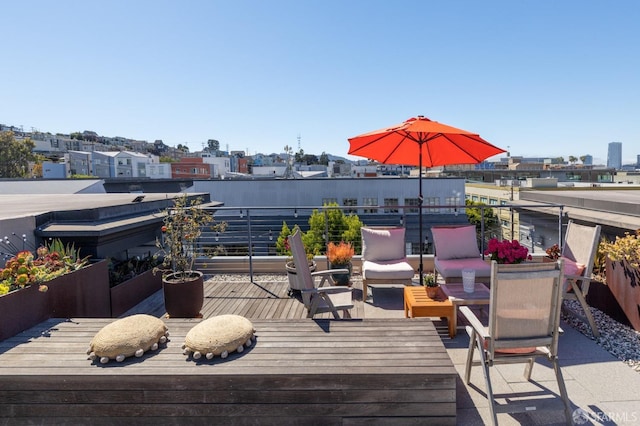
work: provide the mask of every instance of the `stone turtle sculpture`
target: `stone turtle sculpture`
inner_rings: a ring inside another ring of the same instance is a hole
[[[203,355],[209,360],[218,355],[222,358],[226,358],[232,351],[243,352],[244,348],[251,346],[255,331],[252,323],[247,319],[241,316],[235,315],[219,315],[203,321],[192,328],[187,334],[185,338],[185,342],[182,348],[185,355],[191,355],[195,359],[200,359]]]
[[[159,344],[165,343],[169,335],[168,329],[162,320],[146,314],[137,314],[117,320],[105,326],[95,335],[90,344],[87,354],[91,360],[99,359],[100,363],[106,364],[113,359],[121,363],[126,358],[132,356],[141,357],[147,350],[156,350]]]

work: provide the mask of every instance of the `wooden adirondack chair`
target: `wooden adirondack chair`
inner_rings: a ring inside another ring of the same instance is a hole
[[[332,274],[342,274],[350,272],[346,269],[336,269],[312,272],[307,268],[297,268],[298,282],[300,286],[302,300],[308,311],[307,317],[312,318],[319,313],[331,312],[336,319],[341,319],[338,311],[342,310],[344,318],[351,318],[349,310],[354,306],[352,296],[353,288],[345,286],[334,286]],[[307,265],[307,258],[306,254],[299,231],[297,229],[289,238],[293,258],[296,265]],[[316,286],[316,278],[322,278],[320,282]],[[328,282],[330,286],[323,286]]]

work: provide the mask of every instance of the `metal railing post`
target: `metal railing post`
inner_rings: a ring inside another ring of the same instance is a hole
[[[253,268],[252,259],[253,255],[252,240],[252,235],[251,216],[250,209],[247,208],[247,214],[248,236],[248,244],[249,262],[249,266],[250,282],[253,282]]]

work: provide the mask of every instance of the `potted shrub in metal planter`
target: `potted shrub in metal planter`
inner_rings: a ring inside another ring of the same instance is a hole
[[[203,275],[200,271],[192,270],[197,256],[197,246],[198,240],[202,233],[202,227],[209,225],[214,222],[213,215],[201,207],[203,201],[201,197],[194,199],[185,194],[175,198],[173,206],[165,209],[161,236],[156,242],[159,251],[156,255],[162,258],[162,264],[154,270],[162,272],[164,301],[166,310],[169,317],[176,317],[191,318],[199,316],[204,301]],[[222,223],[210,227],[214,231],[223,231],[226,224]]]
[[[337,285],[349,285],[352,268],[351,260],[354,255],[354,249],[352,244],[347,242],[342,241],[338,243],[329,242],[327,246],[327,252],[326,254],[330,264],[331,269],[345,269],[349,270],[349,273],[339,274],[333,274],[332,277]]]

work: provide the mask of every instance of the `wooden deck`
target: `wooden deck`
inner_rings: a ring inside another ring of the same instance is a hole
[[[252,283],[248,274],[228,274],[229,280],[208,279],[205,283],[205,298],[202,314],[204,318],[225,314],[234,314],[251,318],[272,319],[276,318],[287,319],[306,318],[307,312],[299,297],[288,297],[289,284],[286,275],[278,276],[256,274]],[[159,291],[123,315],[123,317],[135,313],[145,313],[159,317],[165,314],[162,292]],[[365,309],[362,300],[362,282],[359,276],[354,276],[354,290],[353,294],[354,304],[351,314],[353,318],[365,318]],[[330,313],[316,315],[316,318],[334,318]]]
[[[164,319],[171,333],[170,341],[155,352],[146,353],[142,358],[130,358],[121,363],[100,364],[88,360],[85,351],[92,336],[112,319],[51,319],[27,331],[0,343],[0,425],[18,423],[41,424],[287,424],[321,425],[334,424],[456,424],[456,371],[432,322],[427,319],[363,318],[355,313],[365,311],[360,300],[351,320],[307,319],[301,303],[286,296],[288,285],[285,281],[255,284],[240,281],[207,283],[204,317],[232,312],[250,318],[256,329],[256,343],[241,354],[234,353],[224,360],[220,359],[193,361],[182,354],[181,346],[186,334],[199,319]],[[137,307],[159,315],[164,314],[153,296]]]

